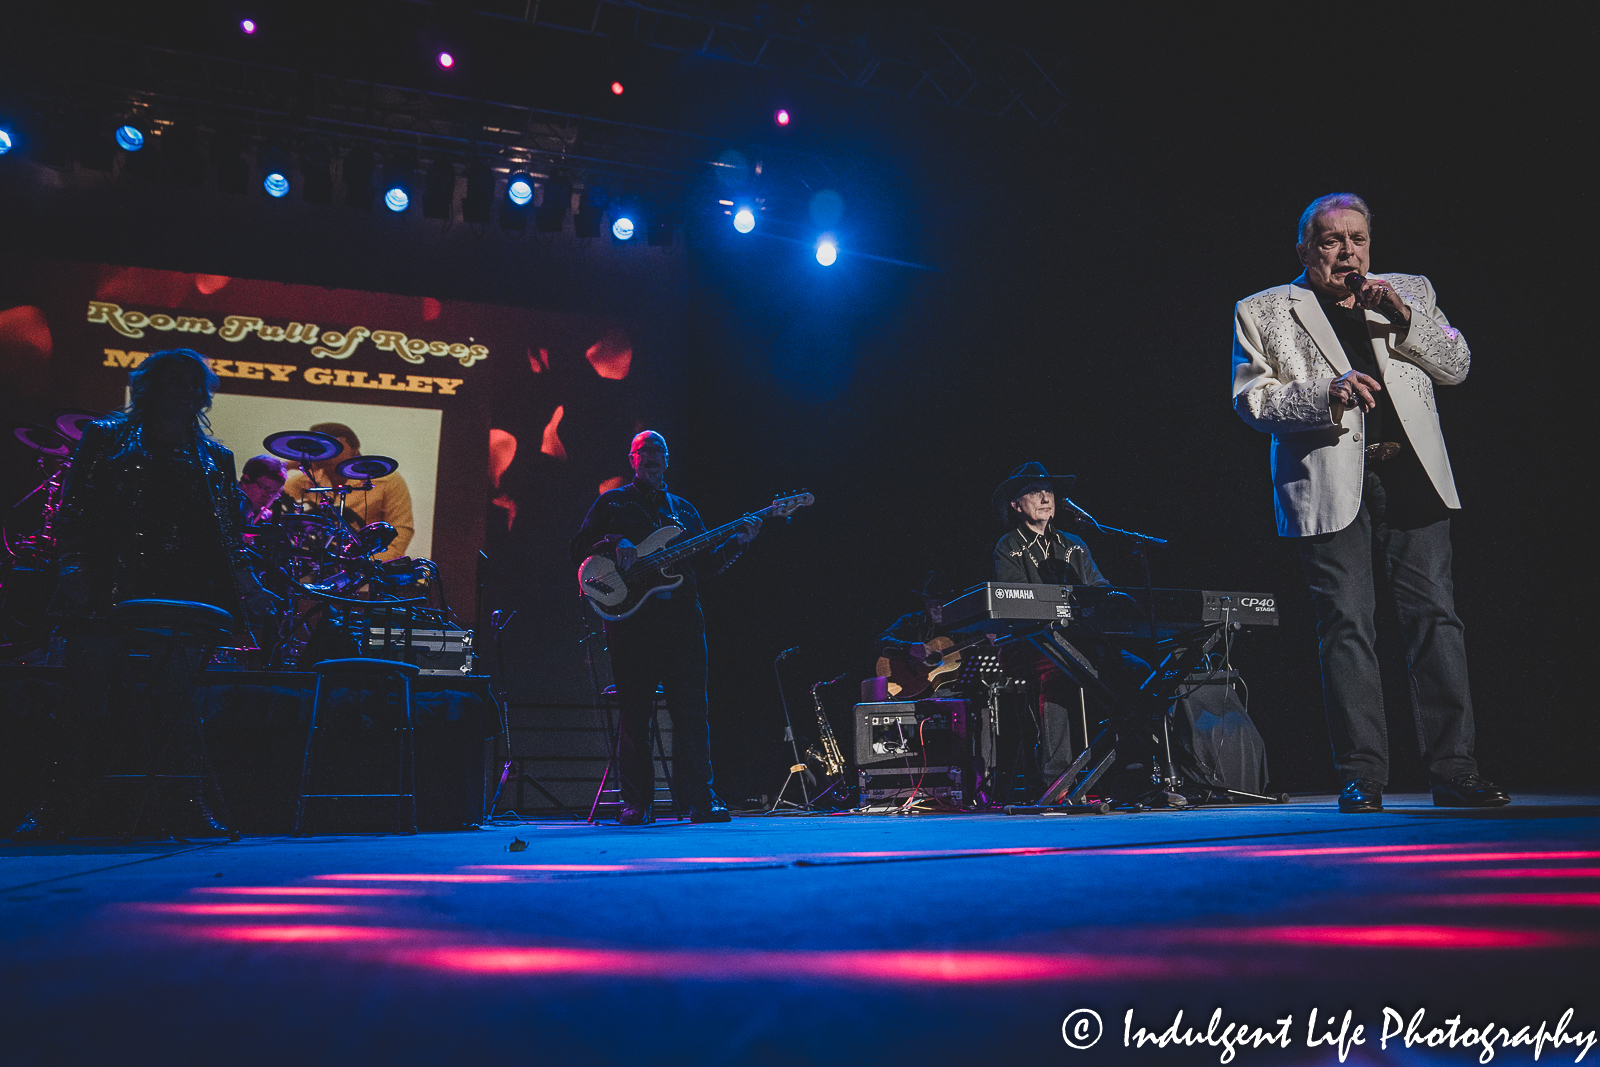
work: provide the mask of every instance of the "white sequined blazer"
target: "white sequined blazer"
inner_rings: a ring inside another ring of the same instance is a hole
[[[1352,369],[1328,320],[1303,275],[1293,283],[1262,291],[1239,302],[1235,307],[1232,394],[1234,409],[1248,424],[1272,435],[1271,458],[1278,532],[1287,538],[1338,532],[1355,520],[1361,499],[1366,447],[1363,412],[1329,401],[1330,382]],[[1471,363],[1467,342],[1438,309],[1433,287],[1425,276],[1376,273],[1373,277],[1387,281],[1412,311],[1412,321],[1402,340],[1385,317],[1370,311],[1364,314],[1379,368],[1409,439],[1444,503],[1452,509],[1461,507],[1438,419],[1433,383],[1458,384],[1466,378]]]

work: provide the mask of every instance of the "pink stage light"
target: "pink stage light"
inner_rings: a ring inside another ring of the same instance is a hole
[[[455,66],[456,61],[452,54],[446,51],[441,51],[436,58],[437,65],[442,69],[447,70],[451,69]]]
[[[1225,945],[1264,945],[1341,948],[1438,949],[1445,950],[1527,949],[1578,948],[1600,943],[1600,937],[1586,933],[1550,930],[1487,928],[1432,925],[1386,925],[1382,926],[1293,926],[1202,930],[1175,933],[1173,941]]]
[[[1461,845],[1437,844],[1381,845],[1331,847],[1298,849],[1262,847],[1246,849],[1245,855],[1253,857],[1297,857],[1428,850],[1457,848]]]
[[[240,31],[246,35],[253,35],[257,32],[258,26],[254,20],[246,18],[240,21],[239,25]]]
[[[198,915],[349,915],[372,911],[373,909],[350,905],[259,902],[241,903],[189,904],[181,903],[151,903],[134,905],[138,910],[167,914]]]
[[[1518,907],[1550,907],[1593,908],[1600,907],[1600,893],[1489,893],[1424,895],[1405,898],[1405,903],[1415,906]]]
[[[520,864],[470,865],[462,869],[469,870],[535,871],[544,872],[613,872],[637,869],[634,865],[620,864],[533,864]]]
[[[318,925],[299,925],[295,926],[258,926],[204,927],[190,932],[215,940],[256,942],[366,942],[411,939],[431,932],[396,928],[357,926]]]
[[[778,109],[774,114],[774,120],[777,125],[785,127],[790,124],[791,118],[790,113],[785,109]]]
[[[1593,859],[1600,858],[1600,851],[1588,850],[1567,851],[1452,853],[1399,856],[1378,856],[1366,858],[1360,861],[1367,863],[1473,862],[1535,860]]]
[[[610,86],[610,91],[615,95],[619,96],[623,94],[625,90],[623,85],[620,81],[613,81]]]
[[[401,954],[397,961],[441,970],[483,975],[594,975],[718,981],[821,979],[834,981],[956,984],[1128,980],[1182,974],[1193,977],[1221,975],[1229,969],[1209,961],[1157,956],[1112,956],[944,951],[873,952],[869,951],[730,952],[698,951],[647,951],[463,946],[412,951]]]
[[[316,886],[203,886],[193,888],[193,892],[212,894],[235,895],[310,896],[424,896],[423,890],[389,888],[334,887]]]
[[[1513,867],[1439,872],[1443,877],[1464,878],[1600,878],[1600,867],[1542,868],[1517,868]]]
[[[508,875],[466,875],[462,874],[382,873],[364,874],[350,873],[315,875],[317,879],[340,881],[386,881],[442,883],[506,883],[516,881],[515,877]]]

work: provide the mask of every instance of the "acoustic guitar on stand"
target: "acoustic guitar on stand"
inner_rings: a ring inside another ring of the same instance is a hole
[[[807,491],[776,498],[768,508],[682,541],[683,528],[669,524],[654,531],[637,545],[637,558],[628,568],[619,569],[613,557],[603,554],[591,555],[584,560],[578,571],[580,591],[602,618],[614,621],[632,616],[649,597],[659,592],[675,589],[683,583],[685,576],[675,571],[676,566],[702,551],[718,546],[735,535],[748,518],[789,517],[795,510],[814,504],[814,496]]]

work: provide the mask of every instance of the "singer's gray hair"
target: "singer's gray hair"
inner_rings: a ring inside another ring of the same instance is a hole
[[[1322,215],[1341,210],[1350,210],[1358,212],[1365,218],[1369,234],[1372,227],[1372,214],[1366,202],[1359,196],[1353,193],[1332,193],[1320,197],[1312,201],[1299,218],[1298,229],[1298,244],[1308,244],[1313,234],[1313,228],[1318,217]]]

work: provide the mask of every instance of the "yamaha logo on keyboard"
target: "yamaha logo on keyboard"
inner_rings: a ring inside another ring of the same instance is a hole
[[[1025,588],[1011,588],[999,587],[994,590],[994,595],[999,599],[1035,599],[1034,590]]]

